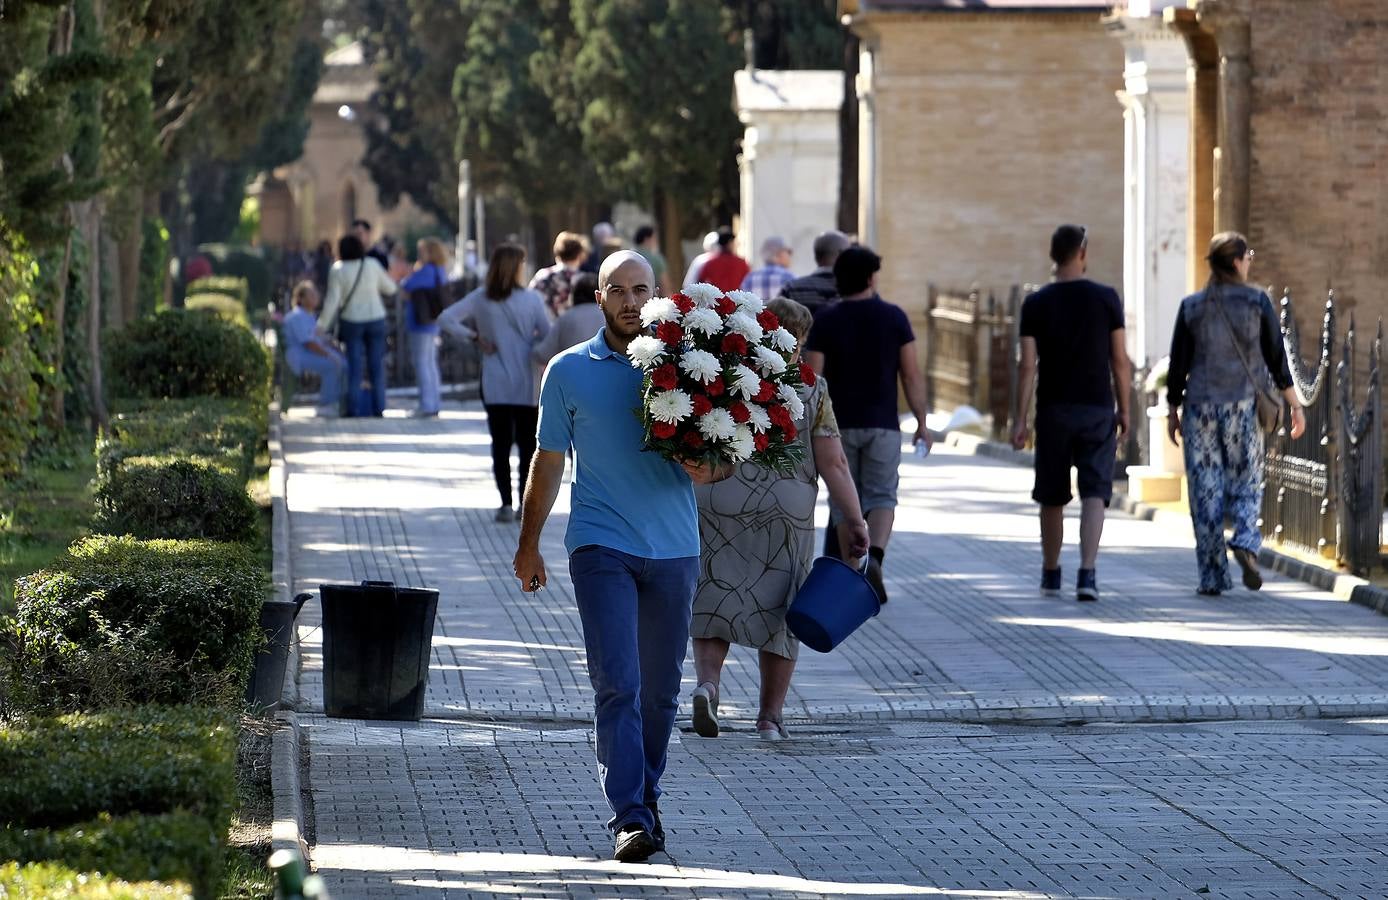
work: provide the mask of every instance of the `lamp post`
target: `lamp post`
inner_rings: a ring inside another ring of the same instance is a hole
[[[455,257],[460,277],[466,273],[466,249],[469,236],[469,216],[471,187],[470,180],[470,163],[466,158],[458,163],[458,226],[455,250]]]

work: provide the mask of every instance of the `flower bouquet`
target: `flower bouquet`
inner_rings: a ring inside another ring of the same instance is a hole
[[[797,388],[815,379],[808,367],[789,365],[797,342],[756,294],[740,291],[724,292],[702,282],[668,298],[651,298],[641,310],[642,323],[655,334],[637,336],[626,351],[633,365],[644,371],[642,407],[636,411],[643,425],[646,447],[672,461],[720,464],[751,461],[788,475],[803,457],[794,422],[804,414]]]

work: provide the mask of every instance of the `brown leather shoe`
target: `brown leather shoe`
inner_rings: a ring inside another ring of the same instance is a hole
[[[1261,588],[1263,581],[1258,565],[1256,555],[1252,550],[1233,546],[1232,551],[1235,559],[1242,571],[1242,580],[1245,587],[1256,592]]]

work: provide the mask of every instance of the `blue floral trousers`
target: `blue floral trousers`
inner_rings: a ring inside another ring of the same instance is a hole
[[[1182,412],[1181,428],[1190,504],[1194,528],[1200,590],[1225,592],[1233,587],[1229,572],[1224,532],[1226,517],[1232,525],[1231,545],[1257,552],[1261,545],[1259,522],[1264,473],[1264,436],[1257,423],[1254,399],[1230,403],[1186,404]]]

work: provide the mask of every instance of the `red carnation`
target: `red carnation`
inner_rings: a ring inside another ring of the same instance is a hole
[[[778,317],[770,310],[766,309],[757,315],[756,319],[759,325],[764,329],[768,331],[774,330],[780,326]]]
[[[774,385],[768,381],[762,379],[758,393],[752,398],[759,403],[765,403],[773,399],[776,395],[776,389]]]
[[[744,356],[748,353],[748,344],[746,338],[739,334],[732,333],[725,335],[721,343],[721,353],[734,353]]]
[[[781,427],[785,435],[785,439],[788,443],[793,442],[796,438],[798,433],[796,428],[793,423],[791,423]]]
[[[682,293],[676,293],[670,298],[682,314],[686,314],[693,310],[695,306],[695,302],[690,298]]]
[[[783,429],[793,428],[792,419],[787,407],[783,404],[776,404],[768,407],[767,412],[772,423]]]
[[[736,303],[727,296],[723,296],[718,301],[715,308],[720,315],[727,316],[734,312],[737,308]]]
[[[683,337],[683,331],[680,325],[673,322],[664,322],[659,325],[656,330],[656,335],[663,343],[674,345],[679,344]]]
[[[683,443],[695,448],[703,447],[704,443],[703,437],[696,431],[691,430],[683,436]]]
[[[766,450],[769,445],[769,438],[767,434],[763,433],[756,433],[754,436],[754,446],[756,451],[761,452]]]
[[[813,386],[818,378],[813,370],[807,363],[799,363],[800,375],[803,383],[807,386]]]
[[[725,391],[726,387],[721,376],[717,376],[713,381],[708,384],[705,390],[710,397],[714,397],[721,396]]]
[[[651,431],[652,436],[657,439],[664,440],[671,439],[676,433],[677,429],[676,424],[658,421],[652,424]]]
[[[697,394],[692,397],[693,414],[697,416],[701,416],[711,411],[713,407],[713,405],[707,396],[701,394]]]
[[[750,418],[750,412],[746,405],[740,401],[733,404],[729,409],[731,415],[734,421],[739,424],[746,423]]]
[[[678,373],[674,364],[668,363],[653,370],[651,374],[651,381],[654,386],[663,390],[670,390],[675,388],[678,383]]]

